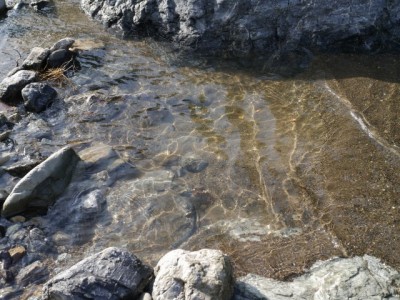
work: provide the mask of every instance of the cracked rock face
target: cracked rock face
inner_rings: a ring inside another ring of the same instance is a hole
[[[127,34],[157,36],[174,42],[181,47],[187,47],[211,53],[221,52],[233,54],[235,56],[246,56],[252,53],[263,54],[303,49],[318,50],[375,51],[395,47],[400,37],[400,29],[397,25],[400,21],[400,4],[396,1],[374,0],[369,1],[359,0],[350,2],[345,0],[331,1],[267,0],[266,1],[252,0],[125,0],[118,1],[81,0],[82,6],[86,13],[109,27],[113,27]]]
[[[293,280],[293,282],[282,282],[252,274],[246,276],[238,279],[236,284],[234,300],[244,300],[275,299],[273,300],[290,299],[296,300],[305,299],[352,299],[356,300],[369,299],[400,299],[400,274],[393,269],[383,264],[376,258],[367,255],[363,257],[356,257],[348,259],[335,259],[317,263],[305,274]]]
[[[233,289],[233,269],[230,261],[228,257],[218,250],[204,249],[198,251],[192,252],[177,249],[166,254],[158,263],[155,269],[156,278],[154,283],[152,297],[156,300],[172,299],[181,300],[199,300],[203,299],[212,300],[231,300]]]

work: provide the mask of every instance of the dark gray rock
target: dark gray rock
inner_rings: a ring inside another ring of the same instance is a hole
[[[39,70],[45,67],[46,62],[48,57],[50,54],[50,50],[46,48],[36,47],[34,47],[31,51],[29,55],[25,60],[22,65],[23,68],[26,69]]]
[[[24,105],[27,110],[32,112],[36,112],[38,113],[44,111],[57,96],[57,91],[49,85],[45,83],[31,83],[24,88],[21,92],[24,101]]]
[[[9,217],[24,212],[30,208],[46,208],[53,203],[54,199],[61,194],[69,183],[75,168],[79,160],[79,158],[73,149],[66,147],[53,154],[47,159],[32,170],[18,182],[3,205],[2,216]]]
[[[5,0],[0,0],[0,14],[1,14],[7,10],[7,9],[6,5]]]
[[[58,68],[63,66],[67,66],[68,62],[72,62],[73,56],[72,52],[69,51],[65,49],[58,49],[60,50],[56,50],[49,55],[47,62],[47,67],[50,68]]]
[[[142,264],[140,260],[128,252],[115,248],[107,248],[101,252],[93,255],[85,259],[51,279],[46,283],[43,289],[43,300],[58,299],[77,299],[102,299],[106,300],[127,299],[135,299],[142,294],[144,289],[151,279],[153,273],[151,268]]]
[[[82,6],[86,13],[99,20],[107,26],[111,26],[126,34],[153,35],[175,42],[179,47],[187,47],[211,53],[227,53],[236,56],[247,56],[252,53],[265,54],[277,53],[277,57],[271,57],[279,60],[280,53],[284,53],[288,50],[301,50],[305,48],[312,50],[372,51],[397,48],[400,37],[400,1],[370,0],[358,0],[350,2],[345,0],[331,1],[269,0],[264,1],[254,0],[197,0],[193,1],[179,0],[123,0],[119,1],[81,0]]]
[[[51,52],[53,52],[57,50],[69,50],[70,47],[74,44],[75,40],[71,38],[67,37],[67,38],[62,39],[55,43],[50,49]]]
[[[22,99],[21,92],[24,87],[30,83],[35,81],[37,77],[37,73],[33,71],[22,70],[9,77],[6,77],[0,84],[0,101],[2,101],[11,104],[16,104]]]
[[[258,300],[262,299],[281,300],[326,299],[352,299],[356,300],[371,299],[400,299],[399,289],[400,281],[400,274],[395,270],[381,263],[378,259],[368,256],[345,259],[335,259],[317,263],[305,274],[293,280],[293,282],[282,282],[252,274],[246,276],[238,279],[236,284],[234,300]]]
[[[45,282],[47,280],[49,273],[46,266],[42,263],[40,261],[36,261],[31,264],[21,269],[16,277],[16,283],[24,287],[31,283],[33,283],[37,284]]]
[[[34,8],[35,10],[39,10],[38,11],[43,9],[49,6],[50,2],[49,0],[31,0],[30,2],[30,6]]]

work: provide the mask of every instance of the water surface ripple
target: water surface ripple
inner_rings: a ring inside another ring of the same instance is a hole
[[[178,64],[173,54],[153,42],[120,40],[90,20],[80,11],[78,2],[56,0],[54,9],[47,13],[36,13],[26,9],[14,12],[0,21],[1,79],[23,57],[35,46],[47,46],[66,36],[104,43],[104,48],[83,53],[81,57],[82,69],[71,78],[74,86],[64,90],[63,100],[41,115],[31,116],[17,126],[11,137],[17,142],[14,148],[3,145],[0,151],[23,155],[29,148],[46,155],[69,143],[81,152],[95,146],[93,153],[105,153],[110,145],[115,151],[101,162],[79,170],[69,188],[41,221],[41,225],[56,245],[58,253],[69,253],[73,258],[64,264],[71,264],[85,255],[109,246],[125,247],[153,266],[164,253],[174,248],[197,249],[208,247],[221,249],[233,258],[237,274],[254,273],[277,278],[287,278],[300,272],[318,259],[340,256],[371,254],[398,268],[400,260],[396,250],[400,247],[399,205],[400,197],[400,113],[399,56],[390,55],[375,57],[340,55],[316,58],[309,70],[290,79],[271,74],[218,65],[193,67],[191,62]],[[82,217],[82,209],[94,198],[101,208],[89,212],[89,217]],[[10,178],[3,179],[9,185]]]

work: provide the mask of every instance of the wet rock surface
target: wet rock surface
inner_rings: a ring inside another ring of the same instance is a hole
[[[101,252],[93,255],[87,258],[63,272],[59,274],[46,283],[43,289],[43,299],[85,299],[89,298],[98,299],[116,299],[135,298],[142,294],[144,289],[150,281],[152,277],[152,269],[139,261],[134,255],[116,248],[107,248]]]
[[[205,249],[194,252],[191,252],[178,249],[170,252],[160,259],[155,269],[155,281],[153,286],[152,297],[156,300],[179,299],[200,299],[227,300],[231,299],[233,290],[233,269],[229,258],[220,251],[216,250]]]

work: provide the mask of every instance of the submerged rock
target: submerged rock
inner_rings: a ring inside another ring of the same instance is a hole
[[[155,269],[156,278],[154,283],[152,295],[153,299],[158,300],[180,299],[184,300],[214,300],[230,300],[233,292],[233,269],[229,258],[219,250],[203,249],[198,251],[192,252],[177,249],[166,254],[158,263]]]
[[[13,75],[4,79],[0,84],[0,101],[12,104],[17,104],[21,99],[21,92],[24,87],[30,83],[35,81],[37,77],[37,73],[33,71],[22,70],[17,72]]]
[[[66,147],[53,154],[47,159],[29,172],[14,188],[3,205],[2,216],[9,217],[24,212],[30,208],[46,208],[51,205],[56,197],[61,194],[69,183],[74,170],[79,158],[73,149]]]
[[[46,283],[43,289],[43,300],[58,299],[107,299],[111,300],[124,299],[135,299],[141,295],[144,289],[150,281],[153,273],[151,267],[145,265],[135,256],[125,251],[112,247],[104,250],[85,259],[68,269],[59,274]]]
[[[346,259],[335,259],[317,263],[305,274],[293,280],[293,282],[282,282],[252,274],[246,276],[238,279],[236,284],[234,300],[252,300],[267,299],[276,300],[291,299],[295,300],[312,299],[352,299],[356,300],[373,299],[400,299],[400,273],[383,264],[376,258],[368,256]]]
[[[57,96],[57,91],[49,85],[45,83],[31,83],[24,88],[21,93],[24,100],[24,104],[25,108],[29,111],[38,113],[44,111]]]

